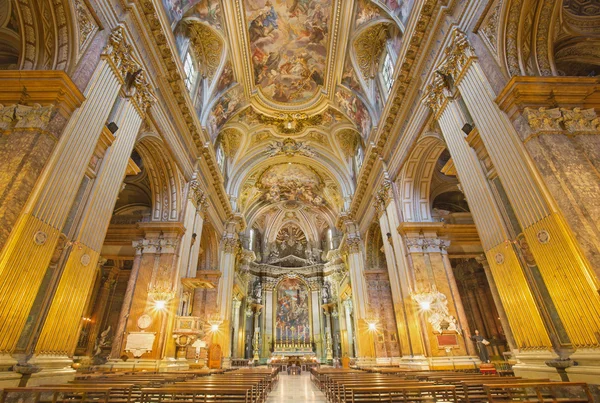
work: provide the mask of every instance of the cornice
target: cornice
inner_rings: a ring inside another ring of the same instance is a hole
[[[378,127],[374,134],[373,139],[368,146],[363,165],[357,180],[357,189],[352,202],[350,210],[352,214],[356,214],[361,205],[368,186],[373,166],[378,158],[380,151],[385,145],[398,121],[398,115],[405,100],[405,96],[411,84],[420,75],[415,72],[418,58],[427,42],[428,37],[426,33],[431,29],[434,13],[443,6],[447,5],[450,0],[424,0],[419,11],[417,21],[413,24],[414,29],[405,36],[406,41],[403,45],[403,50],[399,58],[399,64],[395,75],[396,79]]]
[[[167,73],[165,77],[170,87],[180,112],[199,152],[205,162],[214,181],[213,185],[215,189],[217,196],[227,216],[232,213],[231,206],[223,185],[223,180],[212,147],[208,147],[210,140],[207,134],[202,128],[194,109],[179,69],[176,56],[167,39],[171,32],[166,33],[159,16],[162,10],[157,9],[156,2],[152,0],[137,0],[135,4],[139,4],[142,14],[142,18],[146,21],[145,28],[149,30],[154,39],[154,44],[157,48]]]

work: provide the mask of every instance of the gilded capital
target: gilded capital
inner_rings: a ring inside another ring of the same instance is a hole
[[[457,83],[459,81],[470,59],[474,57],[475,53],[464,32],[460,31],[459,29],[455,29],[452,34],[452,39],[449,45],[445,50],[445,58],[441,65],[437,70],[439,72],[444,75],[452,77]]]

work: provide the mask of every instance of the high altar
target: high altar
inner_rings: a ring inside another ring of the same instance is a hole
[[[297,226],[284,226],[279,232],[285,232],[285,241],[275,241],[266,247],[270,252],[263,262],[251,262],[247,269],[250,277],[248,292],[251,302],[246,309],[247,318],[246,327],[246,357],[263,362],[275,357],[317,357],[322,361],[329,359],[341,349],[334,345],[334,341],[339,339],[339,327],[337,311],[337,301],[336,280],[344,275],[338,271],[340,267],[334,259],[328,262],[321,250],[311,245]]]

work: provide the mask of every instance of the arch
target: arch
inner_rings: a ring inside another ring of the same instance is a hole
[[[200,239],[200,249],[198,263],[198,270],[214,270],[218,269],[219,249],[219,238],[211,223],[206,220],[203,225],[201,238]]]
[[[510,0],[503,4],[501,20],[498,24],[499,30],[500,54],[503,59],[504,68],[508,76],[519,76],[587,75],[590,69],[597,69],[600,65],[597,61],[597,52],[600,45],[600,41],[590,38],[599,34],[600,17],[596,8],[583,8],[591,11],[580,15],[581,8],[573,7],[575,1],[521,0]],[[579,66],[571,65],[576,61]]]
[[[184,27],[183,33],[189,38],[189,47],[194,55],[198,70],[202,76],[209,78],[209,80],[214,80],[218,73],[222,68],[226,55],[225,39],[221,33],[195,16],[182,19],[178,26]]]
[[[404,221],[413,222],[427,222],[432,221],[430,196],[431,198],[431,182],[436,169],[437,162],[440,156],[446,147],[437,134],[427,135],[418,142],[410,155],[403,168],[400,179],[399,186],[402,213]]]
[[[21,42],[18,69],[23,70],[61,70],[69,72],[73,70],[80,51],[97,29],[86,7],[78,1],[58,0],[15,0],[13,4],[16,12],[16,20],[19,27],[19,34]],[[75,22],[74,14],[80,13],[79,24]]]
[[[151,135],[146,135],[140,139],[135,148],[142,158],[144,162],[150,182],[150,186],[152,193],[152,221],[179,221],[182,208],[182,199],[181,201],[182,187],[181,180],[175,163],[161,139]]]
[[[381,229],[378,223],[374,222],[369,228],[365,241],[366,259],[366,270],[370,270],[387,269],[387,263],[384,251],[383,250],[384,245],[383,244],[384,241],[382,236]]]

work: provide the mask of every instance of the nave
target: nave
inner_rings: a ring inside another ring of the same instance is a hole
[[[225,393],[261,400],[303,395],[340,400],[337,388],[358,393],[360,382],[367,382],[366,400],[382,393],[392,394],[389,383],[413,384],[417,396],[463,390],[463,399],[471,399],[467,376],[475,376],[473,391],[485,392],[479,378],[552,384],[539,394],[566,393],[560,382],[588,383],[593,394],[600,383],[600,13],[600,0],[0,0],[0,388],[48,386],[78,394],[80,400],[99,400],[114,392],[100,389],[92,398],[78,385],[88,377],[99,384],[133,381],[131,393],[160,386],[160,392],[146,391],[149,402],[180,389],[193,396],[201,386],[209,396]],[[533,387],[514,396],[528,396]]]
[[[490,403],[515,402],[542,403],[547,401],[566,403],[594,403],[593,393],[587,383],[567,382],[553,382],[548,379],[525,379],[509,373],[481,372],[476,369],[468,371],[409,371],[396,368],[351,368],[315,367],[303,373],[294,365],[285,371],[269,367],[243,368],[231,370],[209,370],[205,369],[170,372],[138,371],[114,371],[82,372],[65,385],[41,385],[33,387],[5,388],[0,392],[0,403],[22,402],[34,399],[36,403],[204,403],[267,403],[284,402],[374,403],[378,402],[399,403],[419,402],[436,403]]]

